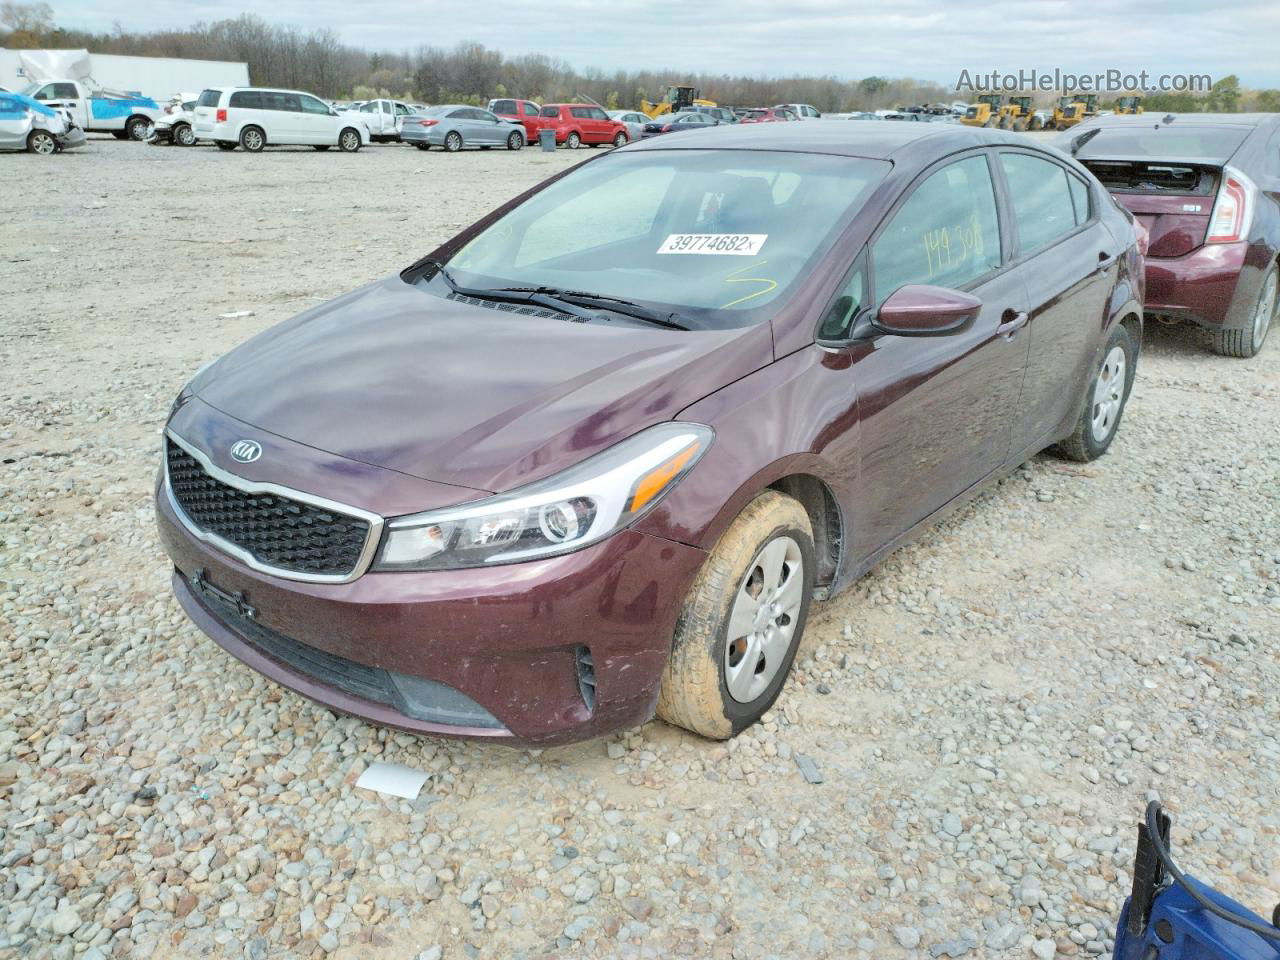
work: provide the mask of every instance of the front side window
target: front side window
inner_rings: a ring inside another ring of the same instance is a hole
[[[477,109],[474,111],[476,119],[492,123],[496,123],[500,122],[494,114],[486,110]]]
[[[523,102],[524,112],[525,116],[537,116],[540,112],[540,108],[537,104],[530,102]]]
[[[956,161],[931,174],[900,207],[872,245],[872,269],[874,288],[878,305],[905,284],[925,284],[958,288],[998,267],[1002,261],[994,189],[986,157],[981,155]]]
[[[330,111],[329,107],[317,98],[310,96],[302,96],[300,100],[302,112],[312,114],[329,115]]]
[[[604,120],[610,119],[603,109],[598,108],[594,108],[588,112],[592,119]]]
[[[410,109],[405,105],[398,102],[395,106],[395,112],[397,116],[409,116],[411,113]]]
[[[376,101],[372,101],[364,104],[359,108],[360,112],[371,113],[378,112],[378,105]]]
[[[861,309],[868,301],[866,259],[864,255],[859,257],[849,277],[841,291],[828,308],[819,327],[818,339],[825,341],[841,341],[849,339],[856,318]]]
[[[890,167],[881,160],[763,151],[670,150],[618,155],[587,165],[542,190],[474,237],[447,265],[457,284],[473,287],[551,286],[658,304],[682,314],[692,326],[725,327],[751,322],[763,315],[753,312],[784,296],[822,255]]]
[[[1073,230],[1077,223],[1066,170],[1057,163],[1026,154],[1002,153],[1000,159],[1007,183],[1018,233],[1020,254],[1026,255],[1042,249]]]

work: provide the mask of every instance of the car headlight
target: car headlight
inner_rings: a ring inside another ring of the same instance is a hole
[[[714,434],[710,427],[691,423],[673,422],[656,425],[558,474],[501,495],[457,506],[398,518],[387,523],[374,570],[443,570],[504,564],[568,553],[599,541],[631,523],[654,507],[709,449]]]
[[[195,396],[193,385],[203,372],[213,364],[216,360],[210,360],[204,364],[194,373],[175,398],[166,418],[166,425],[179,410]]]

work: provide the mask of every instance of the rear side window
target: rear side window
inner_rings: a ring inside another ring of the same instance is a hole
[[[552,106],[544,106],[541,111],[541,117],[555,118],[559,116],[559,108]]]
[[[231,94],[229,102],[229,106],[233,108],[254,109],[263,109],[262,97],[260,93],[256,91],[238,91]],[[202,97],[202,105],[209,105],[203,103]]]
[[[1089,191],[1087,184],[1078,177],[1068,174],[1068,182],[1072,197],[1077,225],[1083,224],[1089,220],[1091,213]]]
[[[590,109],[575,107],[570,110],[572,117],[583,119],[591,118],[592,114]]]
[[[216,107],[220,99],[222,91],[215,89],[205,89],[200,95],[197,102],[200,107]],[[233,100],[235,95],[233,93]]]
[[[877,304],[882,303],[896,290],[907,284],[927,284],[958,288],[1000,266],[1001,258],[994,189],[985,156],[974,156],[950,164],[927,177],[901,206],[872,245],[872,273]]]
[[[496,114],[515,115],[518,113],[515,100],[503,99],[501,100],[495,100],[492,104],[490,109]]]
[[[1000,158],[1008,185],[1018,232],[1020,253],[1025,255],[1043,248],[1074,229],[1077,222],[1066,170],[1056,163],[1025,154],[1001,153]]]
[[[471,119],[470,112],[468,109],[458,109],[451,112],[448,117],[452,119]]]

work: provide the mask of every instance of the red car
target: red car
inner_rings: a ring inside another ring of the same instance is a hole
[[[166,423],[156,494],[159,536],[173,564],[172,586],[189,617],[231,655],[278,682],[338,710],[409,731],[525,743],[571,742],[662,718],[709,737],[727,738],[760,718],[780,694],[801,642],[811,601],[833,597],[912,537],[1047,447],[1081,462],[1103,456],[1117,434],[1140,354],[1142,267],[1132,220],[1081,165],[1016,133],[939,124],[801,123],[759,131],[729,124],[604,151],[497,209],[409,266],[265,331],[200,371],[176,398]]]
[[[799,116],[789,109],[778,107],[750,110],[739,122],[743,124],[764,123],[799,121]]]
[[[542,108],[535,102],[509,98],[491,99],[488,104],[488,110],[505,121],[520,125],[525,129],[527,143],[532,144],[537,140],[538,130],[543,124],[540,117]]]
[[[1150,236],[1146,260],[1146,313],[1163,318],[1192,322],[1211,331],[1216,352],[1230,357],[1251,358],[1261,349],[1280,306],[1280,114],[1194,114],[1159,116],[1149,114],[1097,118],[1058,138],[1056,143],[1079,159],[1146,228]]]
[[[625,146],[630,139],[625,124],[611,119],[602,108],[593,105],[571,104],[548,104],[541,107],[540,124],[555,130],[557,144],[562,144],[572,150],[584,145],[595,147],[602,144],[611,144],[616,147]]]

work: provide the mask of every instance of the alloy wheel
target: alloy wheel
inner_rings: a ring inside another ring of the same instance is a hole
[[[759,697],[770,685],[785,662],[793,639],[803,597],[803,557],[798,543],[789,536],[781,536],[772,540],[763,547],[752,562],[734,598],[728,621],[723,667],[725,684],[730,696],[739,703],[749,703]]]
[[[1123,405],[1126,380],[1126,362],[1124,350],[1118,344],[1109,351],[1098,374],[1093,395],[1091,425],[1094,440],[1099,443],[1105,442],[1114,429]]]
[[[462,143],[461,136],[454,131],[446,137],[445,146],[449,152],[456,152],[461,149]]]
[[[180,145],[185,146],[190,146],[194,144],[196,140],[193,131],[189,126],[184,125],[179,127],[177,135],[177,140]]]
[[[1273,269],[1269,274],[1255,310],[1255,314],[1253,322],[1253,343],[1255,351],[1261,347],[1267,335],[1276,311],[1278,290],[1280,290],[1280,273]]]
[[[264,144],[262,135],[257,131],[252,129],[245,132],[242,140],[242,144],[247,151],[255,152],[263,148]]]
[[[56,152],[57,145],[53,136],[47,133],[38,131],[32,135],[30,142],[32,152],[41,155],[50,155]]]

